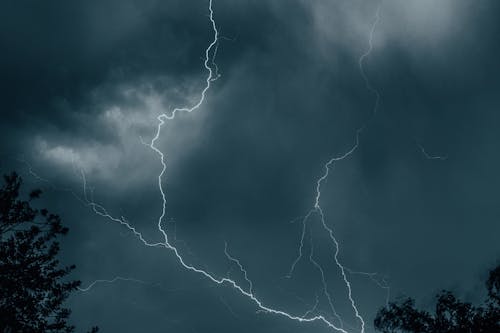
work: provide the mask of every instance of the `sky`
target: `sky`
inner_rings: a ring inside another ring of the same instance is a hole
[[[362,332],[373,332],[373,317],[388,301],[412,295],[423,308],[432,306],[433,295],[444,287],[473,302],[480,301],[486,274],[500,259],[499,233],[500,143],[499,47],[500,5],[497,1],[445,0],[372,1],[304,0],[239,1],[217,0],[156,0],[44,1],[3,1],[0,16],[0,71],[1,75],[0,172],[18,171],[28,188],[40,188],[45,192],[38,205],[59,214],[71,231],[62,242],[62,262],[78,266],[71,277],[82,281],[82,288],[67,301],[78,332],[97,324],[103,332]],[[168,248],[148,244],[165,243],[159,224],[168,236]],[[163,175],[159,152],[164,155],[165,171]],[[193,112],[171,112],[177,108],[187,108]]]

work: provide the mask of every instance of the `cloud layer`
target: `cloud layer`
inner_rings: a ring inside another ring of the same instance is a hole
[[[221,276],[230,268],[223,251],[226,240],[233,254],[246,265],[259,295],[268,302],[301,314],[313,305],[321,284],[319,276],[307,260],[300,263],[294,280],[283,279],[297,254],[301,228],[300,219],[314,203],[315,184],[326,161],[351,149],[357,129],[365,125],[358,150],[350,158],[335,164],[322,193],[322,207],[341,244],[341,261],[354,270],[375,271],[390,277],[393,296],[411,294],[428,303],[427,295],[441,288],[463,285],[470,289],[500,253],[496,238],[500,213],[496,192],[500,182],[498,91],[497,3],[490,1],[475,3],[468,1],[385,1],[381,3],[360,1],[270,1],[265,3],[214,1],[215,18],[222,35],[216,61],[221,73],[198,112],[182,115],[165,126],[159,143],[167,158],[168,229],[177,236],[179,246],[189,260]],[[80,167],[84,170],[96,199],[117,215],[124,215],[151,240],[160,240],[155,225],[161,202],[155,180],[161,167],[156,155],[141,143],[155,135],[156,115],[197,100],[205,75],[202,56],[211,36],[206,2],[109,0],[76,2],[52,1],[42,5],[35,1],[4,4],[0,21],[0,70],[2,74],[1,142],[2,170],[18,169],[30,185],[46,187],[45,205],[61,214],[72,231],[64,245],[65,259],[78,265],[77,278],[86,283],[119,275],[150,281],[151,285],[122,281],[101,284],[71,300],[77,326],[100,325],[104,331],[208,331],[275,332],[326,331],[325,327],[301,325],[255,311],[252,305],[229,289],[217,287],[181,269],[169,253],[145,248],[123,229],[96,216],[63,189],[70,188],[81,196]],[[326,269],[335,301],[348,323],[355,325],[331,259],[331,247],[313,218],[309,232],[315,241],[315,252]],[[352,276],[354,295],[368,321],[385,301],[385,291],[364,276]],[[372,117],[375,99],[360,74],[359,57],[368,49],[368,40],[378,6],[380,18],[373,36],[373,50],[364,62],[365,73],[382,98],[376,115]],[[50,181],[56,189],[30,176],[27,165],[27,161],[38,175]],[[447,156],[443,161],[429,156]]]

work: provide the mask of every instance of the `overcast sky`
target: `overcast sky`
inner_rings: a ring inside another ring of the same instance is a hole
[[[253,284],[253,294],[267,306],[297,316],[317,314],[351,332],[359,332],[361,325],[352,308],[339,266],[334,262],[335,245],[322,225],[318,209],[314,209],[318,181],[325,174],[325,163],[354,149],[345,159],[331,164],[328,177],[321,184],[320,204],[326,225],[332,229],[340,248],[338,259],[351,285],[353,299],[370,333],[375,312],[386,303],[388,284],[392,300],[405,295],[414,296],[423,307],[432,305],[432,294],[445,287],[472,301],[478,300],[487,271],[500,259],[500,202],[500,115],[499,74],[500,3],[496,1],[448,0],[371,1],[305,0],[240,1],[213,0],[212,9],[220,39],[210,50],[209,66],[220,74],[207,91],[203,104],[191,113],[179,113],[164,125],[155,146],[164,153],[167,167],[163,182],[167,203],[163,225],[184,261],[219,278],[229,277],[248,291],[248,284],[235,262],[227,259],[224,248],[244,266]],[[28,187],[41,187],[45,194],[40,204],[61,215],[70,232],[62,244],[63,261],[77,264],[72,277],[86,286],[99,279],[116,282],[99,282],[71,297],[72,319],[80,331],[96,324],[105,332],[334,332],[324,322],[303,323],[260,311],[253,301],[227,284],[220,286],[182,266],[171,250],[147,247],[124,226],[94,214],[86,199],[100,203],[112,216],[123,217],[150,242],[164,241],[157,225],[163,205],[157,181],[162,166],[158,155],[147,145],[156,134],[158,115],[198,103],[209,73],[204,66],[205,51],[214,39],[207,0],[137,0],[43,1],[2,1],[0,18],[0,72],[1,76],[0,171],[18,170]],[[305,228],[303,254],[290,278],[286,277],[298,255],[304,218],[313,209]],[[321,273],[315,263],[322,267],[336,317],[324,292]],[[87,183],[87,199],[83,190],[83,174]],[[369,276],[348,271],[378,273]]]

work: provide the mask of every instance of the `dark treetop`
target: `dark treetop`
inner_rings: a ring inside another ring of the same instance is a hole
[[[62,226],[59,216],[49,213],[47,209],[36,209],[31,206],[32,201],[40,196],[41,190],[35,190],[30,193],[28,201],[18,198],[22,181],[18,174],[13,173],[8,176],[4,176],[4,184],[0,189],[0,332],[74,332],[74,327],[68,323],[68,318],[71,313],[70,309],[64,307],[64,302],[71,292],[75,291],[81,282],[64,279],[76,266],[61,266],[57,257],[60,249],[57,237],[67,234],[68,228]],[[97,332],[97,328],[93,328],[91,332]]]
[[[480,306],[474,306],[470,303],[460,301],[450,291],[444,291],[436,296],[437,300],[434,314],[416,308],[414,300],[410,298],[397,302],[393,302],[378,312],[374,322],[377,329],[385,333],[400,332],[425,333],[495,333],[500,332],[500,265],[491,270],[486,285],[488,296],[487,300]]]

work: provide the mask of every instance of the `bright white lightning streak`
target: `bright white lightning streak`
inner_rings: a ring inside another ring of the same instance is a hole
[[[343,278],[344,283],[347,289],[348,297],[356,317],[361,322],[361,332],[364,332],[365,322],[361,315],[360,315],[352,295],[351,285],[345,273],[346,269],[339,261],[338,256],[340,250],[338,241],[334,236],[333,230],[326,224],[324,215],[320,205],[321,191],[321,185],[327,180],[331,167],[333,167],[334,163],[345,159],[352,155],[359,146],[359,137],[363,129],[363,127],[356,131],[355,143],[348,151],[341,155],[333,157],[324,164],[324,172],[320,178],[316,181],[316,193],[313,208],[311,208],[302,221],[303,225],[299,249],[299,254],[293,262],[287,277],[289,279],[292,275],[298,262],[302,259],[307,220],[315,213],[319,215],[323,229],[327,232],[331,240],[335,246],[334,259],[335,263],[340,270]],[[321,266],[316,262],[315,266],[323,273]],[[327,292],[325,292],[331,306],[333,307],[331,300]],[[324,278],[324,274],[322,274],[323,284],[326,285],[326,281]],[[333,310],[334,315],[337,313]],[[328,289],[325,287],[324,291]]]
[[[333,157],[324,165],[324,174],[316,181],[316,195],[314,205],[303,221],[304,224],[299,251],[299,257],[296,258],[290,272],[293,272],[294,267],[302,254],[305,226],[308,217],[314,212],[319,214],[322,226],[327,233],[335,246],[334,259],[335,263],[340,270],[344,283],[346,287],[350,303],[356,317],[361,324],[361,333],[364,333],[365,327],[365,322],[358,309],[352,295],[352,289],[351,284],[346,274],[347,269],[340,261],[338,257],[340,250],[339,242],[336,238],[332,229],[327,225],[324,213],[320,205],[321,191],[321,184],[326,181],[329,175],[330,169],[337,162],[346,159],[356,151],[359,145],[359,138],[364,126],[356,130],[355,143],[348,151],[341,155]],[[358,61],[360,72],[365,82],[366,88],[375,95],[375,101],[372,115],[376,115],[380,100],[380,95],[377,89],[372,86],[368,77],[365,72],[363,67],[364,61],[371,53],[373,49],[373,39],[376,27],[380,19],[380,14],[381,4],[376,9],[375,19],[370,31],[367,50],[360,57]],[[315,265],[321,272],[324,286],[326,287],[326,282],[324,278],[324,273],[320,265],[316,261]],[[331,306],[333,306],[330,297],[328,297]],[[310,261],[314,263],[310,256]]]
[[[359,137],[363,129],[363,127],[356,131],[356,138],[355,143],[352,148],[342,155],[330,159],[324,166],[325,171],[323,175],[318,179],[316,189],[316,195],[314,207],[313,209],[316,210],[319,215],[323,227],[328,233],[331,240],[335,245],[334,261],[340,270],[348,293],[348,297],[356,317],[361,322],[361,332],[363,333],[365,329],[365,324],[364,320],[360,314],[358,309],[352,296],[352,291],[351,284],[346,275],[346,269],[340,262],[338,257],[340,250],[339,244],[331,228],[326,224],[326,220],[322,209],[320,205],[321,191],[321,184],[327,180],[330,171],[330,167],[333,167],[334,163],[345,159],[354,153],[359,145]]]
[[[321,208],[317,208],[319,213],[323,227],[328,232],[330,239],[334,242],[335,246],[335,250],[334,257],[335,262],[341,271],[342,276],[348,292],[348,297],[355,314],[356,318],[360,321],[361,325],[361,333],[363,333],[365,329],[365,324],[364,320],[360,314],[352,295],[352,291],[351,284],[348,279],[346,275],[346,271],[344,266],[340,262],[338,257],[340,249],[339,243],[335,237],[333,231],[326,223],[324,214]]]
[[[212,65],[215,70],[215,75],[211,80],[211,81],[215,81],[222,75],[219,73],[219,69],[217,64],[215,61],[218,51],[219,43],[216,43],[214,49],[212,57],[212,62],[211,60]]]
[[[350,149],[345,153],[339,156],[333,157],[324,165],[324,174],[317,180],[316,185],[316,194],[315,201],[313,209],[320,209],[321,184],[327,180],[330,171],[330,167],[332,167],[334,163],[345,159],[354,153],[354,151],[358,148],[359,144],[359,137],[364,127],[362,127],[356,131],[355,142],[351,149]]]
[[[296,266],[302,257],[303,253],[304,241],[306,233],[306,227],[307,221],[314,211],[312,208],[304,217],[302,221],[302,230],[299,249],[299,253],[295,260],[294,260],[288,273],[285,277],[287,278],[291,278],[295,269]]]
[[[323,292],[326,297],[331,310],[333,314],[337,319],[339,322],[342,329],[344,324],[341,318],[336,311],[331,296],[329,292],[324,271],[320,264],[314,259],[314,246],[313,241],[311,236],[310,243],[310,250],[309,261],[317,268],[320,273],[322,281],[323,291]]]
[[[182,112],[190,113],[200,108],[212,83],[220,76],[214,62],[214,57],[217,51],[219,33],[213,15],[212,0],[209,0],[209,17],[214,34],[214,38],[205,51],[205,57],[204,66],[208,73],[205,86],[197,103],[190,107],[174,108],[170,114],[162,114],[157,117],[158,123],[156,133],[149,144],[146,144],[159,156],[162,168],[158,176],[158,186],[162,200],[162,209],[158,221],[157,226],[164,238],[163,242],[150,243],[123,217],[118,218],[111,216],[103,206],[88,199],[87,194],[85,176],[82,171],[82,178],[84,182],[85,199],[95,213],[112,221],[121,224],[132,232],[146,247],[162,247],[172,251],[179,262],[185,269],[199,274],[216,284],[221,285],[226,284],[234,288],[242,295],[247,297],[258,307],[257,311],[279,315],[298,322],[311,322],[320,321],[335,330],[344,333],[348,333],[342,326],[342,322],[334,310],[332,301],[327,289],[324,273],[320,265],[316,263],[316,267],[322,272],[324,290],[334,313],[341,323],[340,327],[331,322],[322,315],[312,315],[318,304],[302,316],[296,315],[265,305],[253,292],[253,286],[247,275],[246,271],[239,261],[228,254],[226,244],[225,251],[226,257],[237,264],[250,288],[246,290],[235,281],[227,277],[218,278],[211,273],[187,263],[175,245],[171,244],[167,233],[161,224],[166,214],[166,206],[167,202],[163,184],[163,177],[166,171],[165,154],[155,145],[161,134],[162,128],[166,121],[175,119],[176,114]],[[303,220],[305,232],[305,224],[308,218],[314,213],[319,215],[324,229],[328,232],[330,238],[335,245],[334,260],[341,272],[348,293],[348,297],[356,317],[361,322],[361,333],[365,331],[365,323],[358,310],[352,295],[351,285],[346,275],[347,269],[339,262],[339,244],[332,230],[326,223],[324,214],[320,206],[321,188],[322,183],[325,182],[334,163],[350,156],[357,148],[359,144],[359,136],[363,128],[356,130],[356,140],[354,146],[343,155],[331,158],[324,166],[325,173],[316,181],[316,194],[313,207],[308,213]],[[371,53],[373,33],[379,18],[377,10],[377,18],[370,33],[369,48],[366,53],[362,55],[359,61],[359,66],[368,88],[376,94],[377,99],[375,104],[374,113],[377,109],[379,97],[378,91],[372,88],[363,70],[363,59]],[[299,256],[292,266],[289,276],[293,273],[295,265],[302,255],[303,242],[304,236],[302,236]],[[315,262],[311,255],[311,262]],[[214,66],[215,71],[210,65]]]
[[[158,220],[158,228],[164,237],[164,243],[161,244],[168,249],[173,251],[178,260],[185,269],[201,274],[213,282],[219,284],[227,283],[244,295],[248,297],[263,311],[284,316],[290,319],[302,322],[322,321],[330,327],[342,332],[346,331],[330,322],[323,316],[316,316],[308,318],[296,316],[283,311],[274,309],[266,306],[255,296],[251,290],[251,283],[250,290],[246,291],[233,280],[228,278],[218,278],[203,270],[186,263],[176,247],[169,243],[168,236],[162,226],[162,222],[166,212],[166,196],[163,187],[163,176],[166,170],[165,158],[163,152],[154,145],[160,136],[162,127],[166,120],[173,120],[177,112],[185,112],[190,113],[197,109],[203,104],[206,94],[215,78],[213,69],[209,64],[211,60],[210,51],[217,45],[219,34],[215,21],[213,17],[212,0],[209,0],[209,18],[211,22],[214,34],[214,38],[205,51],[205,58],[204,65],[209,74],[206,80],[206,84],[197,103],[191,107],[175,108],[170,115],[162,114],[157,118],[159,122],[157,127],[157,131],[150,144],[150,148],[159,155],[162,169],[158,177],[158,185],[162,199],[162,212]],[[119,223],[125,223],[135,233],[136,231],[123,218],[118,220]],[[150,244],[156,247],[157,244]]]
[[[190,289],[181,287],[177,288],[167,288],[156,282],[150,282],[134,278],[128,277],[117,276],[111,279],[99,279],[95,280],[91,283],[85,287],[78,287],[78,292],[85,293],[96,287],[100,284],[113,284],[120,281],[126,282],[130,282],[158,289],[164,292],[170,293],[175,292],[185,291]]]
[[[253,292],[245,290],[233,280],[227,277],[219,278],[204,270],[187,263],[181,255],[176,247],[170,243],[167,233],[163,228],[162,223],[166,213],[166,196],[163,187],[163,179],[166,169],[165,157],[163,153],[155,144],[160,137],[162,126],[169,120],[173,120],[178,112],[185,112],[190,113],[196,110],[201,106],[205,99],[206,94],[214,80],[214,71],[209,65],[211,61],[210,53],[218,41],[219,33],[213,15],[212,0],[209,0],[209,17],[214,34],[214,38],[205,51],[205,58],[204,65],[208,73],[205,86],[201,93],[201,97],[195,105],[190,107],[175,108],[170,115],[162,114],[157,117],[158,123],[156,134],[150,142],[149,147],[159,155],[162,168],[158,176],[158,185],[162,199],[162,210],[157,225],[159,230],[164,238],[163,242],[152,243],[146,240],[141,233],[134,228],[124,217],[117,218],[108,213],[104,207],[87,198],[88,203],[95,213],[112,221],[120,224],[129,229],[145,246],[152,247],[162,247],[172,251],[180,263],[185,269],[199,274],[203,276],[214,283],[221,285],[226,284],[231,286],[241,294],[249,298],[260,309],[258,311],[279,315],[298,322],[313,322],[318,321],[322,322],[331,328],[344,333],[349,333],[328,320],[328,319],[321,315],[309,317],[294,315],[282,310],[276,309],[265,305]],[[86,187],[85,176],[82,171],[82,178],[84,181],[84,193],[86,193]]]
[[[82,288],[78,286],[78,290],[81,292],[86,292],[93,288],[96,285],[102,283],[114,283],[118,281],[122,281],[133,282],[145,285],[152,285],[152,284],[142,280],[131,278],[127,278],[118,276],[112,279],[101,279],[95,280],[86,287]]]
[[[338,241],[335,237],[332,229],[327,225],[323,211],[320,205],[321,191],[321,187],[322,183],[326,182],[330,172],[330,168],[337,162],[346,159],[355,152],[359,145],[359,137],[364,128],[364,126],[356,130],[355,144],[346,152],[339,156],[335,156],[325,163],[323,175],[316,181],[316,194],[313,208],[306,214],[302,221],[303,225],[298,255],[292,264],[289,272],[286,277],[290,279],[297,264],[301,259],[303,255],[304,240],[306,231],[306,225],[308,220],[313,213],[317,213],[320,217],[321,223],[324,229],[328,234],[335,247],[334,260],[342,275],[344,283],[347,289],[349,301],[356,317],[361,322],[361,332],[364,332],[365,326],[364,320],[360,314],[352,295],[351,284],[345,272],[361,274],[367,276],[383,288],[387,290],[387,301],[389,296],[389,287],[384,283],[382,284],[373,277],[377,273],[355,272],[341,264],[338,257],[340,249]],[[381,5],[378,5],[374,21],[371,27],[367,49],[360,57],[358,61],[360,72],[365,82],[366,88],[375,95],[375,101],[372,116],[376,114],[380,100],[380,95],[377,89],[372,86],[369,79],[364,70],[364,61],[371,53],[373,49],[373,38],[376,27],[380,19],[380,13]],[[309,260],[321,273],[323,285],[323,291],[334,314],[342,325],[342,321],[336,312],[331,298],[329,294],[327,285],[322,267],[313,259],[311,250]]]

